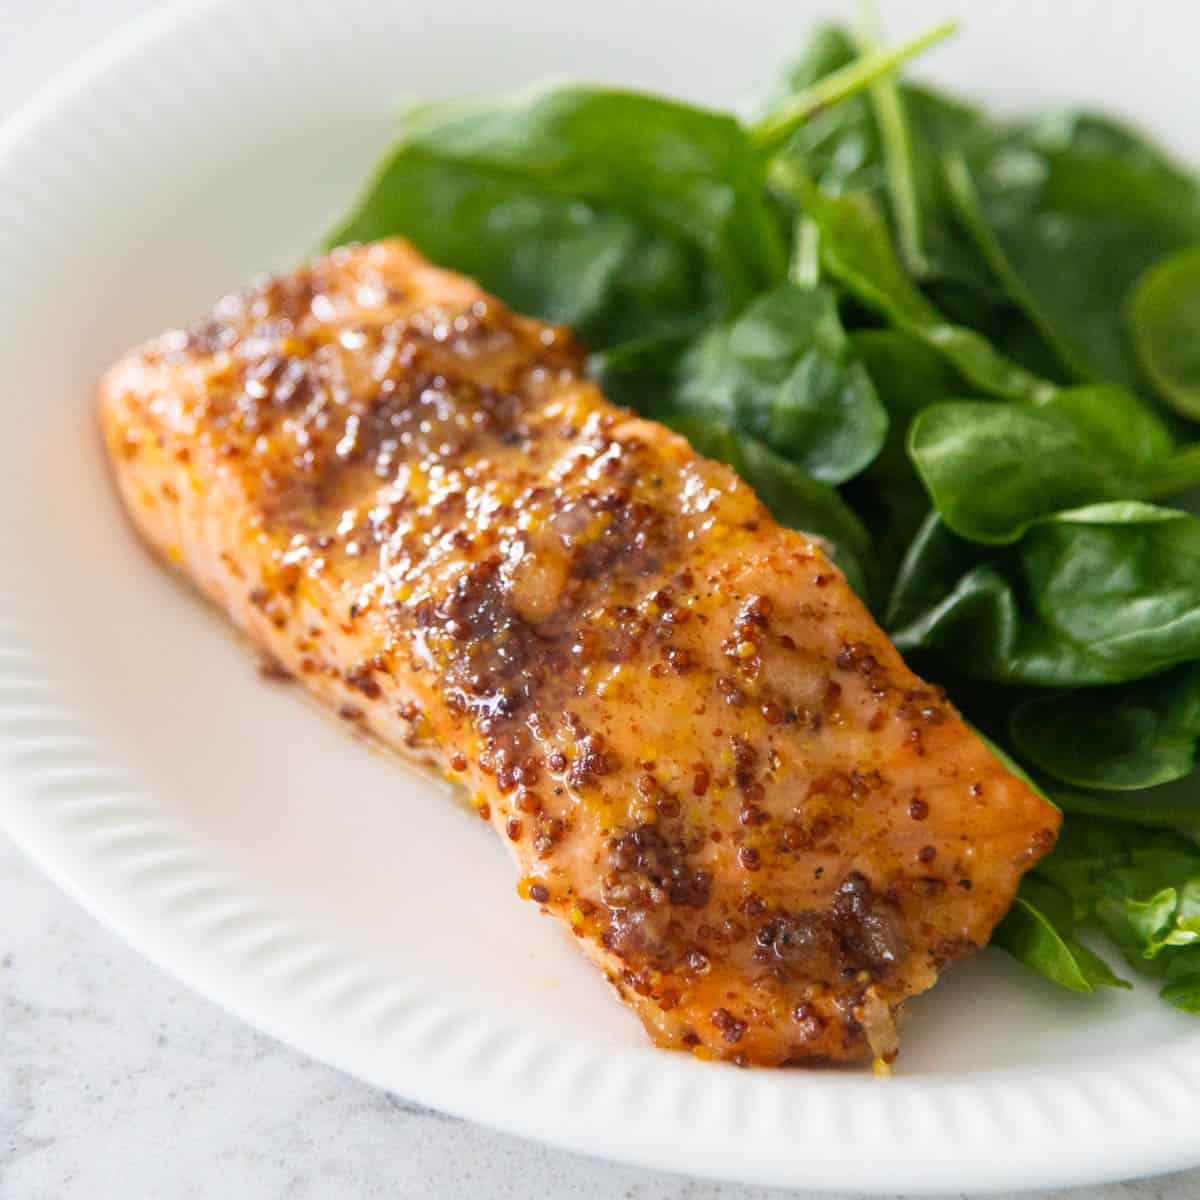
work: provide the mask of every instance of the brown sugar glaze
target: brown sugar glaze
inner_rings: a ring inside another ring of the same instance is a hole
[[[898,1006],[934,983],[942,966],[977,951],[1010,904],[1019,878],[1054,844],[1059,814],[998,762],[942,695],[911,673],[814,539],[779,526],[744,483],[667,430],[610,405],[583,373],[581,353],[566,330],[516,316],[464,278],[432,268],[403,242],[350,248],[222,299],[207,320],[138,348],[109,371],[100,390],[103,431],[126,506],[146,539],[204,589],[269,656],[360,730],[459,779],[519,862],[521,896],[559,917],[661,1044],[752,1065],[893,1057]]]

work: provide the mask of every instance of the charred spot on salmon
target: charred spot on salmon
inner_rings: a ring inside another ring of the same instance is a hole
[[[628,907],[619,907],[612,912],[609,927],[603,937],[604,945],[623,961],[640,961],[646,959],[664,961],[674,956],[678,946],[670,935],[670,915],[668,909],[638,900]]]
[[[851,872],[837,889],[829,910],[805,910],[777,915],[758,927],[756,960],[782,969],[784,979],[795,973],[820,977],[832,972],[847,978],[865,970],[873,978],[884,978],[908,951],[897,909],[880,896],[861,873]]]
[[[833,927],[840,951],[848,967],[862,967],[878,978],[886,975],[908,951],[907,942],[897,908],[877,893],[865,876],[858,872],[851,872],[837,889],[833,905]]]
[[[832,926],[827,914],[813,910],[804,910],[791,914],[782,914],[767,921],[758,928],[756,938],[758,960],[765,962],[776,960],[785,967],[801,969],[808,968],[816,973],[824,961],[833,956],[835,948]]]
[[[711,1016],[712,1024],[719,1030],[724,1041],[732,1045],[740,1042],[746,1031],[746,1023],[736,1018],[726,1009],[722,1007],[714,1010]]]

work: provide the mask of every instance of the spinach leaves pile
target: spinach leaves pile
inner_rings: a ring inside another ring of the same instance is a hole
[[[1200,182],[1138,133],[1106,117],[1075,111],[1001,122],[966,101],[895,79],[896,65],[949,32],[945,25],[897,49],[880,49],[872,33],[820,28],[751,121],[650,95],[577,86],[418,106],[356,209],[328,239],[330,245],[402,234],[438,264],[468,273],[519,310],[570,324],[592,352],[591,367],[612,398],[684,431],[700,451],[730,463],[785,523],[824,536],[849,579],[919,671],[945,686],[962,710],[1067,813],[1060,845],[1027,881],[995,940],[1032,968],[1074,991],[1127,985],[1077,932],[1103,933],[1133,971],[1160,978],[1165,1000],[1200,1013],[1200,790],[1192,779],[1200,734],[1200,520],[1168,502],[1200,481],[1200,322]]]

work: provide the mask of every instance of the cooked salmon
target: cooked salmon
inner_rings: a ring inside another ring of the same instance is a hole
[[[1020,878],[1055,843],[1059,813],[996,759],[944,697],[908,669],[814,537],[779,526],[744,482],[666,429],[609,404],[584,372],[582,353],[565,329],[515,315],[465,278],[434,268],[401,240],[350,248],[223,298],[206,319],[141,346],[109,370],[99,392],[103,433],[126,508],[146,541],[212,598],[281,671],[296,676],[353,728],[458,780],[517,860],[519,895],[559,919],[661,1045],[749,1065],[894,1057],[896,1019],[906,999],[931,987],[944,966],[979,950],[1009,906]]]

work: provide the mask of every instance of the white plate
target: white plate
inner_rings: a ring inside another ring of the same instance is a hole
[[[509,860],[482,823],[465,816],[446,792],[351,742],[287,690],[264,684],[220,620],[147,560],[120,518],[93,429],[91,388],[103,365],[129,344],[196,313],[257,270],[296,262],[355,190],[391,131],[393,106],[405,93],[456,93],[560,73],[642,85],[732,104],[803,34],[814,12],[799,0],[613,0],[585,7],[544,0],[456,5],[355,0],[234,0],[169,9],[95,54],[35,100],[0,136],[0,759],[7,764],[0,814],[15,836],[66,888],[166,970],[286,1042],[408,1097],[515,1132],[632,1162],[738,1179],[825,1188],[962,1190],[1093,1181],[1200,1163],[1200,1023],[1158,1003],[1151,989],[1087,1000],[1056,992],[995,954],[958,969],[914,1010],[898,1078],[846,1072],[742,1072],[656,1052],[555,925],[516,899]],[[923,69],[1009,106],[1075,98],[1105,102],[1147,121],[1178,148],[1200,158],[1195,112],[1200,8],[1189,0],[1111,4],[1011,2],[970,7],[970,30]],[[894,33],[943,15],[946,2],[888,5]]]

